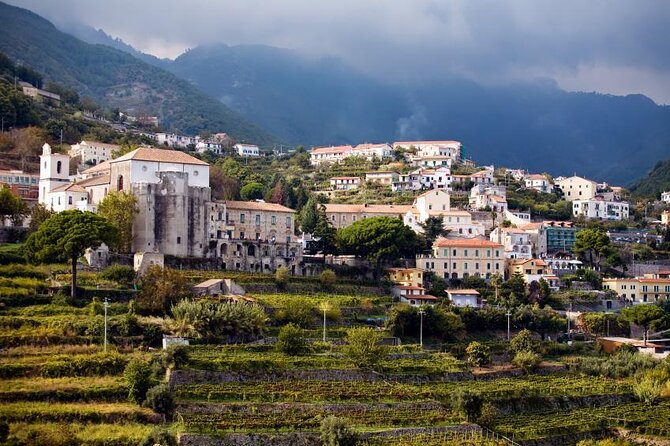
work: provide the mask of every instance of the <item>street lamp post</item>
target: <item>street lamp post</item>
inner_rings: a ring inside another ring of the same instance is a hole
[[[419,313],[420,317],[420,346],[423,347],[423,317],[425,313],[426,312],[422,309],[420,309],[418,313]]]
[[[506,314],[507,318],[507,340],[510,341],[511,337],[511,323],[510,325],[511,312],[509,309]]]
[[[109,303],[107,298],[105,298],[104,301],[103,305],[104,309],[104,351],[107,352],[107,342],[108,344],[107,337],[107,326],[108,328],[107,319],[107,312]]]

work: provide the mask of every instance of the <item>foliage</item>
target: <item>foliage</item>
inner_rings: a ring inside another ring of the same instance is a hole
[[[339,230],[336,237],[338,248],[343,254],[350,254],[366,258],[376,265],[378,270],[386,262],[404,256],[414,256],[419,244],[416,234],[399,219],[390,217],[373,217],[359,220],[349,226]]]
[[[665,386],[666,381],[660,381],[651,376],[645,375],[633,385],[633,393],[640,402],[651,405],[658,401]]]
[[[369,327],[359,327],[349,329],[345,338],[346,344],[341,351],[357,366],[363,368],[375,368],[385,356],[387,352],[387,348],[381,344],[383,337],[382,333]]]
[[[187,364],[189,359],[189,347],[184,345],[169,345],[168,348],[163,351],[163,356],[162,360],[164,368],[180,368]]]
[[[146,436],[139,444],[139,446],[154,446],[158,445],[163,446],[178,446],[178,442],[176,438],[169,432],[165,428],[157,427]]]
[[[477,341],[473,341],[467,346],[466,351],[468,362],[473,365],[477,367],[481,367],[490,363],[491,361],[491,355],[490,348],[483,344]]]
[[[329,269],[326,269],[320,274],[319,279],[321,284],[324,288],[328,289],[332,287],[335,283],[337,279],[336,274],[333,270]]]
[[[555,311],[548,307],[542,308],[537,305],[527,305],[517,308],[513,315],[515,324],[536,332],[540,333],[543,339],[546,334],[560,331],[565,327],[567,323],[566,319],[562,317]]]
[[[137,298],[137,302],[139,309],[147,312],[167,314],[171,307],[176,303],[191,296],[191,290],[183,273],[177,270],[166,268],[162,268],[158,265],[152,265],[139,277],[140,291]]]
[[[152,387],[146,392],[146,400],[144,401],[144,405],[150,408],[155,412],[164,415],[168,418],[171,416],[175,408],[175,403],[174,398],[167,384],[159,384]]]
[[[436,216],[430,216],[422,223],[420,223],[420,227],[422,228],[426,243],[426,249],[428,250],[432,249],[433,242],[439,237],[444,237],[449,234],[450,230],[444,228],[444,215],[438,215]]]
[[[667,159],[662,161],[658,161],[646,177],[639,180],[632,185],[631,190],[632,193],[637,196],[645,196],[659,198],[661,193],[670,190],[670,160]]]
[[[476,393],[463,389],[458,389],[453,396],[453,409],[460,413],[468,422],[476,422],[481,414],[483,399]]]
[[[2,220],[2,224],[4,227],[4,220],[9,219],[16,222],[18,224],[28,213],[27,207],[22,198],[13,194],[10,188],[5,184],[0,187],[0,217]]]
[[[316,197],[310,197],[299,213],[299,218],[301,229],[304,233],[312,234],[316,227],[318,221],[319,213],[318,207],[319,205],[315,198]]]
[[[263,332],[267,321],[267,317],[263,309],[258,305],[234,302],[224,302],[209,300],[197,300],[183,299],[172,307],[172,314],[178,325],[192,327],[193,333],[197,337],[215,341],[232,340],[243,342],[258,338]]]
[[[280,290],[283,290],[288,282],[290,274],[288,269],[283,266],[279,266],[275,272],[275,282]]]
[[[133,224],[135,216],[139,211],[137,198],[132,192],[126,191],[112,191],[106,195],[104,199],[98,204],[98,214],[106,219],[116,228],[119,235],[117,244],[111,248],[116,248],[119,252],[124,253],[132,252],[133,237]]]
[[[247,201],[261,199],[263,199],[265,192],[265,186],[259,183],[255,182],[251,182],[243,186],[240,190],[240,195],[242,200]]]
[[[599,336],[605,336],[608,332],[608,320],[609,322],[609,333],[613,335],[625,335],[627,336],[630,331],[630,326],[627,320],[619,315],[599,312],[595,312],[591,313],[581,313],[579,321],[586,333]]]
[[[663,318],[666,314],[663,309],[655,305],[637,305],[632,307],[624,309],[622,312],[623,317],[630,322],[643,327],[644,329],[644,341],[646,345],[649,328],[654,322]]]
[[[153,383],[151,366],[147,361],[137,358],[136,358],[129,361],[124,370],[123,375],[128,388],[128,398],[131,403],[141,404],[145,401],[148,390],[150,389]]]
[[[583,229],[577,232],[573,250],[580,258],[591,266],[600,266],[603,258],[606,258],[614,254],[615,249],[610,244],[610,240],[605,231],[599,228],[595,229]]]
[[[72,267],[72,285],[71,294],[72,298],[76,299],[76,260],[82,256],[87,248],[96,248],[102,244],[113,245],[116,241],[118,236],[116,228],[108,223],[105,219],[91,212],[82,212],[73,210],[61,212],[52,216],[41,225],[37,231],[30,235],[24,246],[28,260],[34,263],[43,263],[49,261],[71,261]]]
[[[113,281],[123,285],[126,285],[133,282],[135,279],[135,272],[132,266],[115,264],[106,268],[100,272],[100,277],[104,279]]]
[[[464,331],[464,325],[458,315],[436,306],[428,306],[422,309],[425,313],[423,317],[423,331],[424,337],[433,337],[445,340],[454,340]],[[387,322],[387,327],[393,335],[398,337],[411,336],[417,338],[419,337],[420,323],[419,309],[415,307],[405,304],[400,304],[393,307],[389,315]]]
[[[635,351],[618,350],[618,351],[605,357],[585,357],[580,359],[576,365],[576,369],[588,375],[619,379],[631,376],[643,371],[653,369],[659,362],[648,355],[640,354]]]
[[[536,353],[532,351],[518,351],[515,355],[512,361],[512,364],[522,369],[527,374],[535,370],[539,364],[541,360],[540,356]]]
[[[305,337],[302,329],[298,326],[290,323],[280,329],[277,342],[275,346],[276,350],[282,353],[293,356],[298,356],[306,354],[310,352],[309,343]]]
[[[307,299],[302,297],[293,296],[285,301],[284,305],[279,309],[277,311],[275,315],[278,321],[286,323],[292,323],[302,328],[308,328],[313,325],[315,317],[314,305]]]
[[[527,329],[523,329],[516,335],[511,339],[510,343],[510,347],[512,351],[516,353],[523,352],[537,352],[538,345],[535,339],[534,339],[531,331]]]
[[[345,421],[332,415],[329,415],[322,420],[320,426],[320,439],[323,446],[355,446],[357,443],[357,434],[350,429]]]

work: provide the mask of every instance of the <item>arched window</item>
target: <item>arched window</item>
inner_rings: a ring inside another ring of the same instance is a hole
[[[61,161],[57,161],[56,167],[57,173],[58,174],[60,174],[62,169],[62,163]]]
[[[123,190],[124,184],[124,179],[122,175],[121,174],[118,178],[117,183],[117,190]]]

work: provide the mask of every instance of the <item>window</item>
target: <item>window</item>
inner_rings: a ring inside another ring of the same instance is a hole
[[[246,214],[242,213],[240,215],[240,223],[245,223],[245,215]]]
[[[181,242],[181,237],[178,236],[177,239],[177,244],[180,244]]]
[[[479,268],[479,263],[475,263],[475,269],[478,270]]]
[[[464,256],[468,257],[466,256],[468,256],[468,251],[466,248],[464,251]]]
[[[245,234],[242,230],[240,233],[240,239],[244,239],[245,238]]]
[[[468,269],[468,264],[466,261],[464,264],[464,269],[468,270],[466,269]]]
[[[453,249],[452,255],[455,256],[457,255],[457,253],[456,249]]]
[[[124,179],[122,175],[120,175],[117,180],[117,190],[122,191],[124,187]]]
[[[276,225],[276,216],[271,216],[271,223],[272,225]]]
[[[62,167],[62,163],[61,161],[57,161],[56,167],[57,173],[57,174],[61,174]]]
[[[261,216],[260,214],[256,214],[255,217],[255,223],[256,225],[260,225],[261,223]]]
[[[475,257],[479,257],[479,250],[475,250]]]
[[[456,269],[457,267],[457,265],[454,261],[452,269]]]
[[[256,233],[256,238],[255,236],[256,240],[260,240],[260,233]]]
[[[68,204],[71,205],[72,205],[73,202],[72,197],[73,196],[69,196],[68,199]]]
[[[448,263],[446,262],[444,262],[444,268],[447,269],[448,269]]]
[[[286,217],[286,226],[289,227],[291,226],[291,217]],[[354,216],[354,220],[355,222],[355,218]]]

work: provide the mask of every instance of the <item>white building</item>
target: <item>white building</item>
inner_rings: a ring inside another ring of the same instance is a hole
[[[332,177],[330,180],[331,189],[336,190],[340,190],[344,191],[356,189],[360,186],[360,177]]]
[[[377,144],[371,144],[367,143],[365,144],[360,144],[353,148],[350,152],[350,156],[361,156],[366,158],[370,160],[374,158],[381,159],[390,157],[392,154],[392,149],[390,145],[385,143]]]
[[[400,174],[397,179],[392,185],[393,192],[404,191],[417,191],[427,189],[448,189],[452,182],[451,171],[449,167],[440,167],[435,169],[421,168],[406,174]]]
[[[488,209],[494,212],[503,213],[507,210],[506,191],[505,186],[497,185],[476,184],[470,191],[469,204],[471,209],[476,210],[481,210]]]
[[[579,216],[583,216],[589,219],[616,220],[625,220],[629,219],[629,202],[609,202],[600,197],[596,196],[595,198],[582,200],[573,200],[573,214],[575,217]]]
[[[408,212],[404,215],[403,222],[417,233],[423,233],[423,228],[420,226],[430,217],[436,217],[441,216],[443,219],[443,228],[449,231],[448,238],[471,238],[483,236],[485,233],[485,227],[483,223],[473,221],[472,215],[468,211],[454,210],[450,210],[450,196],[448,192],[444,190],[435,189],[426,192],[415,198],[414,204]]]
[[[399,173],[394,171],[389,172],[367,172],[365,175],[365,181],[370,183],[382,185],[392,187],[393,183],[398,181],[399,177]]]
[[[539,192],[544,193],[548,193],[552,192],[553,188],[549,180],[545,175],[541,174],[531,174],[524,177],[525,187],[529,189],[533,189]]]
[[[665,203],[670,204],[670,191],[666,192],[663,192],[661,195],[661,201]]]
[[[223,152],[223,146],[221,143],[208,141],[199,141],[195,146],[196,151],[199,153],[204,153],[208,151],[212,152],[220,156]]]
[[[509,259],[529,259],[533,257],[532,252],[532,245],[529,233],[522,229],[516,228],[508,228],[496,227],[491,233],[489,237],[491,241],[501,244],[504,246],[505,257]]]
[[[413,166],[430,167],[437,167],[444,166],[449,167],[461,161],[462,144],[457,141],[399,141],[393,143],[393,149],[401,148],[407,150],[412,150],[416,152],[408,157]]]
[[[53,153],[49,143],[43,144],[43,151],[40,157],[40,176],[39,183],[38,202],[48,207],[51,203],[49,193],[56,188],[70,184],[69,173],[69,164],[70,158],[66,155],[57,153]]]
[[[113,153],[119,150],[120,145],[111,144],[107,144],[95,141],[87,141],[83,140],[79,143],[71,146],[69,154],[71,158],[79,156],[81,159],[81,164],[96,165],[102,162],[112,159]]]
[[[566,178],[557,178],[554,183],[560,188],[563,193],[563,196],[566,201],[581,200],[587,200],[593,198],[597,192],[597,182],[578,176],[573,176]]]
[[[482,300],[479,292],[473,289],[448,289],[447,294],[449,299],[455,306],[459,307],[463,307],[482,308]]]
[[[238,155],[247,157],[249,156],[256,157],[260,156],[259,146],[250,144],[243,144],[239,143],[234,145],[234,148],[238,154]]]
[[[191,145],[195,146],[198,142],[198,138],[193,136],[189,136],[173,134],[169,133],[155,133],[156,144],[160,145],[178,148],[186,148]]]
[[[313,148],[310,153],[310,161],[313,166],[319,165],[324,162],[339,162],[350,155],[353,148],[349,145],[345,145],[343,146],[333,146],[329,147]]]

